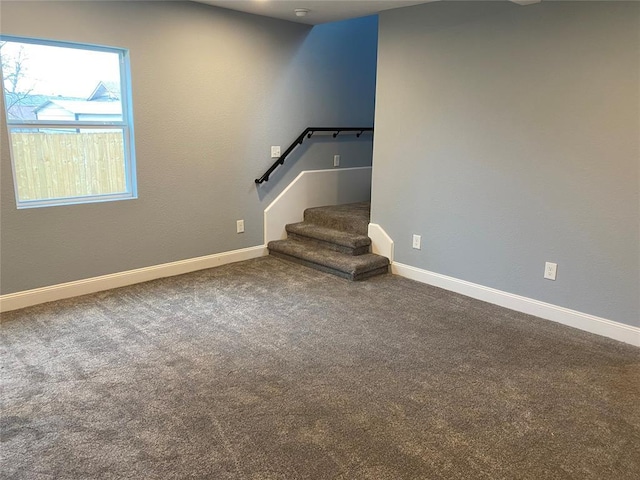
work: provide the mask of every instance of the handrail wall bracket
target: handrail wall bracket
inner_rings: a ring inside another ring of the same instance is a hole
[[[335,138],[342,132],[358,132],[355,137],[359,138],[365,132],[373,132],[373,127],[333,127],[308,127],[303,131],[271,166],[260,178],[255,179],[255,184],[261,184],[268,181],[271,174],[277,167],[284,164],[284,161],[287,156],[292,153],[295,148],[303,143],[305,137],[310,139],[315,132],[333,132],[333,138]]]

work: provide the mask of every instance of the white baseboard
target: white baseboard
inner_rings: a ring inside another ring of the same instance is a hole
[[[591,315],[529,298],[517,295],[461,280],[400,263],[392,262],[392,272],[401,276],[458,293],[517,311],[542,318],[640,347],[640,328]]]
[[[388,258],[390,262],[393,262],[394,250],[394,242],[380,225],[372,223],[369,223],[368,228],[368,235],[371,239],[371,249],[372,253],[384,256]]]
[[[253,247],[179,261],[132,270],[29,290],[0,296],[0,312],[5,312],[43,303],[97,292],[162,278],[183,274],[259,257],[266,255],[267,251],[265,245]]]
[[[640,328],[628,325],[558,306],[439,274],[397,262],[392,262],[392,272],[398,275],[517,311],[532,315],[640,347]],[[262,245],[253,247],[174,262],[45,287],[0,296],[0,312],[10,311],[47,302],[54,301],[182,274],[263,256],[267,254],[266,246]],[[393,242],[391,242],[391,255],[393,255]]]

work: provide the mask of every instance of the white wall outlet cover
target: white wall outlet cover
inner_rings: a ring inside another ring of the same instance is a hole
[[[244,224],[244,220],[237,220],[237,233],[244,233],[245,229]]]
[[[416,234],[413,235],[412,248],[420,250],[421,248],[421,236],[419,235],[414,235]]]
[[[281,147],[279,146],[271,146],[271,158],[279,158],[281,155]]]
[[[340,164],[340,155],[334,155],[333,160],[333,165],[334,167],[338,167]]]
[[[544,278],[547,279],[552,280],[556,280],[557,270],[557,263],[547,262],[545,263]]]

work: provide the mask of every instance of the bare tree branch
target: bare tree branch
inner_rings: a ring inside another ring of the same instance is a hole
[[[24,51],[24,47],[20,47],[17,54],[11,55],[7,54],[4,48],[7,42],[0,42],[0,62],[7,113],[13,118],[17,119],[22,117],[19,106],[23,105],[24,100],[28,99],[34,88],[27,88],[23,85],[27,70],[28,58]]]

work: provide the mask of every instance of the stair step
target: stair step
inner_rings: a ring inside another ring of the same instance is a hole
[[[370,216],[370,203],[365,202],[341,205],[317,207],[306,209],[304,213],[304,220],[307,222],[333,229],[360,235],[367,235]]]
[[[286,259],[351,280],[360,280],[388,272],[389,260],[385,257],[370,253],[354,256],[337,252],[320,247],[308,242],[302,242],[297,240],[288,239],[269,242],[268,247],[270,254]]]
[[[285,225],[287,230],[288,238],[300,241],[304,241],[336,251],[350,255],[361,255],[369,252],[371,241],[368,236],[351,233],[322,226],[306,222]]]

